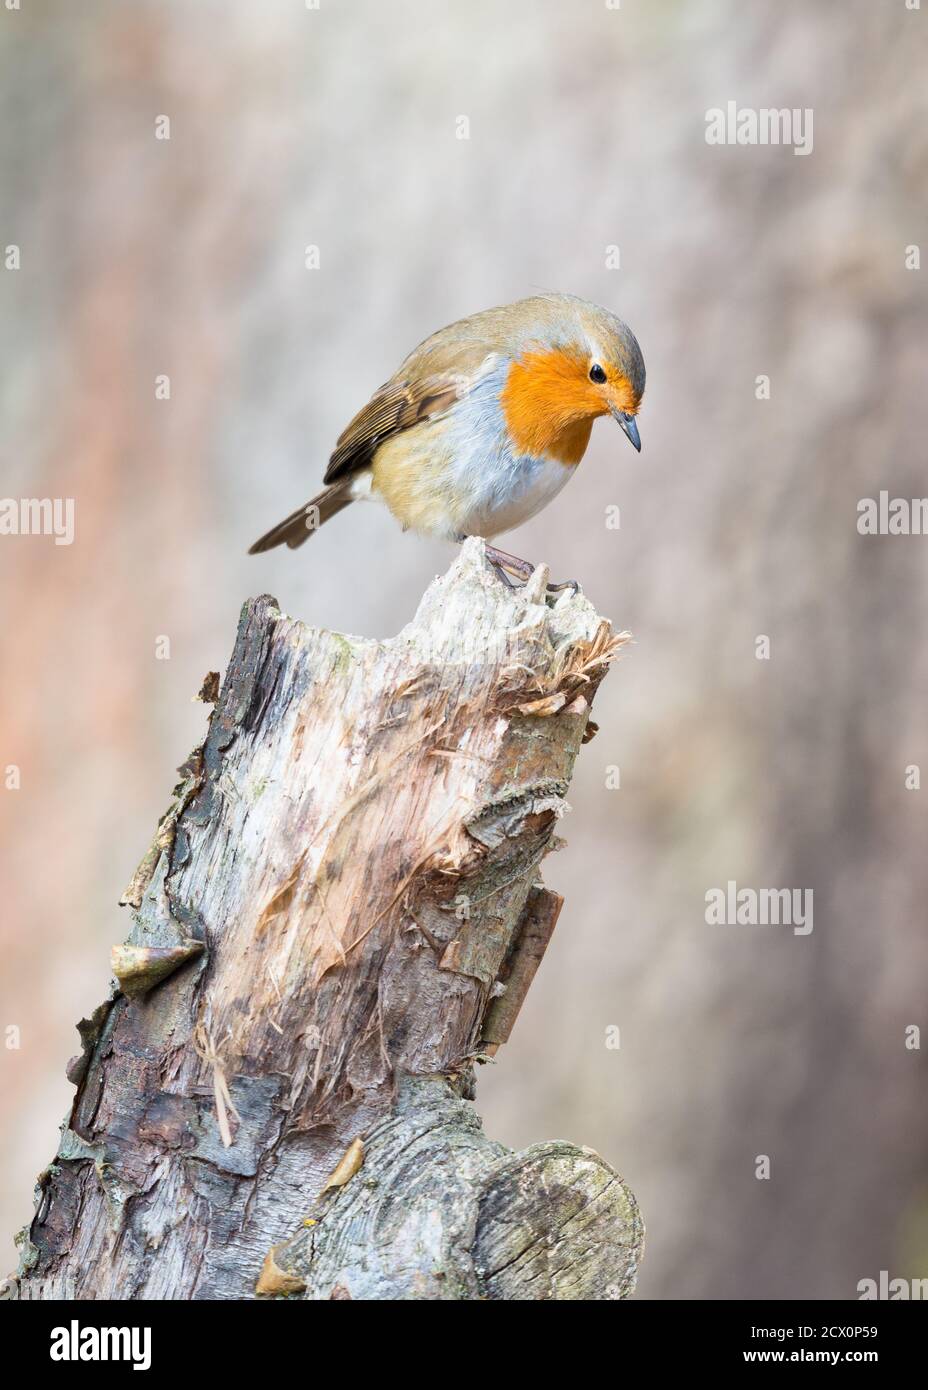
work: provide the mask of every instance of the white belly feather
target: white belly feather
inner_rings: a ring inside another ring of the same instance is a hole
[[[467,514],[462,523],[461,532],[491,538],[520,525],[545,507],[567,482],[574,469],[556,460],[506,456],[494,460],[492,466],[478,473],[465,468],[460,471],[457,482],[462,495],[468,499]]]

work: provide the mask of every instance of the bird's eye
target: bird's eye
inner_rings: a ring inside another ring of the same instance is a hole
[[[601,384],[606,381],[606,373],[602,366],[598,364],[594,364],[591,368],[589,374],[590,379],[596,383]]]

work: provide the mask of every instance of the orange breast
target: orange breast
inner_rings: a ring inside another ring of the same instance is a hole
[[[600,394],[588,377],[585,361],[561,350],[526,354],[512,365],[500,399],[512,443],[517,452],[539,457],[553,457],[568,466],[578,464],[586,449],[594,419],[608,411]]]

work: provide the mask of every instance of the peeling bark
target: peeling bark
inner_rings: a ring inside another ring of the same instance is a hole
[[[430,586],[411,625],[385,643],[313,630],[283,614],[268,596],[246,603],[221,691],[209,678],[200,695],[216,702],[204,744],[186,763],[171,806],[123,898],[135,918],[128,941],[114,949],[115,984],[107,1001],[79,1026],[84,1050],[68,1069],[78,1089],[55,1159],[38,1181],[36,1214],[22,1237],[18,1296],[96,1298],[603,1299],[632,1290],[644,1232],[634,1198],[617,1174],[594,1152],[555,1142],[513,1153],[484,1135],[471,1103],[475,1063],[507,1040],[557,918],[561,900],[539,883],[540,860],[557,845],[555,830],[598,683],[623,641],[579,594],[546,603],[544,568],[518,593],[503,586],[486,563],[482,542],[470,540],[448,574]]]

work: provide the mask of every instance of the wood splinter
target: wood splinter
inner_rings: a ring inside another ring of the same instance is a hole
[[[492,999],[484,1019],[482,1053],[492,1057],[501,1045],[507,1042],[553,933],[564,902],[560,895],[542,886],[536,885],[530,890],[514,946],[499,978],[506,990]]]

